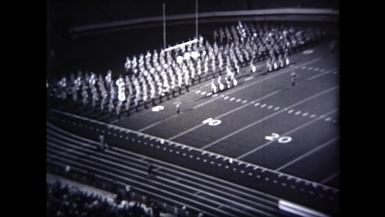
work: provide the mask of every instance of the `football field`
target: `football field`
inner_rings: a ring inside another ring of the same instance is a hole
[[[63,105],[51,110],[50,114],[56,114],[69,119],[78,120],[118,129],[122,132],[126,129],[136,134],[138,138],[120,136],[115,134],[117,138],[108,138],[111,143],[154,158],[181,166],[244,186],[294,201],[333,214],[338,207],[339,193],[339,66],[338,53],[330,50],[326,44],[322,44],[292,56],[290,66],[267,74],[265,62],[257,63],[257,72],[252,73],[248,66],[243,68],[236,87],[215,94],[211,93],[210,80],[200,83],[190,88],[188,92],[143,110],[118,118],[84,109],[72,110]],[[141,140],[137,138],[159,141],[146,150],[132,146]],[[297,75],[295,85],[292,85],[290,75],[294,71]],[[181,111],[177,114],[176,103],[181,102]],[[167,153],[158,151],[167,143]],[[91,135],[88,137],[96,139],[98,135]],[[187,152],[179,151],[181,147]],[[88,129],[89,133],[95,129]]]

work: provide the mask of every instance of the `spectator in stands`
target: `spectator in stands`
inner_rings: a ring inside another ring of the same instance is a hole
[[[147,168],[148,176],[153,176],[154,175],[153,171],[154,167],[150,162]]]
[[[102,151],[108,148],[106,142],[105,143],[105,138],[103,134],[100,134],[99,137],[99,147],[101,151],[102,149]]]
[[[202,210],[200,210],[199,214],[198,212],[198,217],[204,217],[205,216]]]
[[[65,173],[67,173],[67,174],[71,171],[71,167],[68,165],[66,165],[65,168]]]
[[[151,206],[153,210],[153,216],[156,217],[160,217],[160,208],[157,204],[153,202],[151,205]]]
[[[93,216],[104,217],[121,217],[125,216],[132,217],[142,217],[159,216],[159,212],[157,206],[153,203],[154,207],[144,205],[137,201],[131,208],[126,202],[118,203],[110,202],[105,198],[100,195],[90,194],[78,189],[77,187],[69,187],[58,182],[54,184],[48,184],[47,189],[47,216],[59,217],[89,217]],[[145,213],[145,210],[150,210],[154,210],[153,215],[151,212]]]

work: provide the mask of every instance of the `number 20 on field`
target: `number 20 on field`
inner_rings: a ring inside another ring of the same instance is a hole
[[[271,136],[265,136],[265,139],[270,141],[274,141],[276,140],[280,143],[288,143],[293,140],[292,139],[292,138],[288,136],[280,136],[280,135],[276,133],[272,133]]]

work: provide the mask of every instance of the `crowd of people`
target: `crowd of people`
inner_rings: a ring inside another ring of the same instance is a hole
[[[211,78],[211,91],[215,93],[237,86],[237,77],[243,67],[250,66],[251,72],[256,72],[255,63],[266,60],[266,71],[270,72],[290,65],[289,56],[307,44],[321,39],[326,33],[316,28],[268,24],[252,23],[244,24],[240,22],[229,27],[222,28],[214,31],[214,41],[205,40],[202,36],[189,42],[181,44],[172,49],[159,49],[126,58],[124,65],[125,72],[113,75],[110,69],[106,74],[86,73],[79,71],[76,76],[73,72],[69,77],[64,76],[56,82],[46,84],[51,94],[61,99],[69,99],[75,102],[80,102],[84,105],[90,105],[94,108],[102,111],[106,111],[119,116],[123,111],[138,110],[140,106],[146,107],[150,104],[156,105],[166,98],[174,97],[178,94],[182,94],[184,90],[188,92],[191,86]]]
[[[128,202],[124,200],[114,201],[109,200],[105,197],[95,193],[85,192],[74,186],[69,186],[58,181],[53,184],[47,183],[47,216],[56,217],[129,217],[160,217],[160,207],[155,203],[151,203],[150,205],[146,205],[138,201],[132,201]]]

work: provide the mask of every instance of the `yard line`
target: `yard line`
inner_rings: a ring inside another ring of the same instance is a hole
[[[211,146],[240,132],[263,121],[271,117],[273,117],[285,111],[283,110],[279,110],[281,111],[277,111],[263,118],[256,121],[237,130],[231,133],[204,146],[200,149],[204,149]],[[321,95],[336,89],[339,87],[335,87],[328,89],[312,96],[293,104],[287,107],[290,108],[291,108],[317,97]],[[239,157],[236,159],[240,159]]]
[[[288,68],[286,68],[281,71],[276,73],[277,74],[271,74],[271,76],[263,78],[263,79],[252,82],[249,84],[243,86],[236,89],[231,90],[226,93],[226,95],[227,95],[231,94],[248,87],[253,85],[264,81],[278,76],[285,73],[289,72],[292,69]],[[212,99],[197,105],[192,108],[195,109],[212,102],[219,99],[220,98],[214,98]],[[299,65],[299,66],[306,65],[316,62],[322,59],[323,58],[317,58],[315,59],[310,61]]]
[[[246,153],[245,153],[235,159],[239,159],[243,158],[248,155],[265,147],[274,142],[275,141],[268,141],[270,142],[264,143],[263,145],[256,147],[258,148],[253,149]],[[285,136],[287,135],[303,128],[321,119],[323,119],[319,117],[319,118],[314,119],[294,129],[293,129],[286,133],[281,136]],[[334,109],[331,111],[326,113],[325,115],[328,114],[332,113],[338,110],[339,109]]]
[[[317,151],[323,148],[337,140],[340,137],[335,137],[337,138],[334,138],[328,141],[306,153],[298,157],[282,166],[274,170],[279,171],[296,162]]]
[[[324,184],[326,182],[330,180],[340,174],[338,173],[340,172],[337,172],[331,175],[332,176],[327,177],[320,182],[320,183]]]
[[[338,68],[334,68],[332,69],[331,69],[323,73],[318,74],[306,79],[307,80],[312,80],[319,77],[329,73],[332,72]]]
[[[149,125],[145,127],[138,130],[138,132],[142,132],[159,124],[173,118],[178,116],[178,114],[175,114],[165,119],[160,120]],[[183,113],[182,111],[179,115],[183,114]]]
[[[249,77],[244,79],[244,81],[246,81],[250,80],[254,78],[255,77],[251,76]]]
[[[170,140],[174,140],[174,139],[192,131],[201,127],[205,125],[206,124],[201,123],[201,124],[195,126],[182,132],[178,134],[168,138]],[[218,119],[228,115],[245,107],[251,104],[252,103],[248,103],[233,109],[221,115],[214,117],[214,119]],[[256,99],[257,100],[261,100],[267,98],[280,92],[284,90],[285,89],[281,89],[279,90],[273,91],[273,92],[260,98]]]

